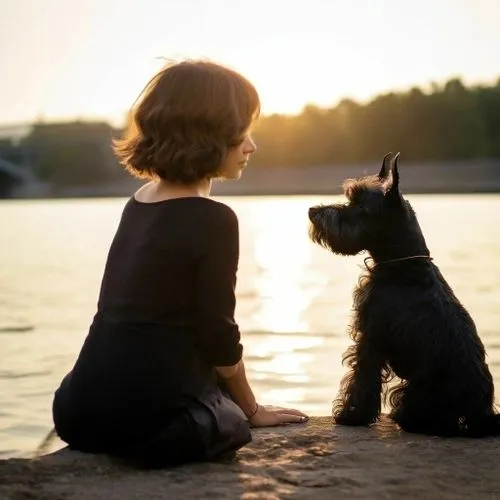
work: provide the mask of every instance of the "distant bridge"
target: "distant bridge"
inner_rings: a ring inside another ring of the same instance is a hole
[[[15,181],[22,183],[29,183],[37,181],[36,177],[31,170],[27,167],[19,166],[12,163],[0,157],[0,177],[5,176]]]
[[[21,164],[12,162],[1,156],[1,150],[0,153],[0,198],[7,197],[20,188],[31,188],[38,184],[38,179],[28,164],[24,162]]]
[[[33,124],[11,124],[13,125],[0,124],[0,142],[3,142],[4,140],[11,141],[15,144],[18,143],[21,139],[29,134],[33,127]]]

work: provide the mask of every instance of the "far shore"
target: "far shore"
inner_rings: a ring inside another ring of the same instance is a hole
[[[249,167],[238,181],[214,182],[213,194],[221,196],[261,196],[312,195],[340,195],[343,179],[378,173],[379,164],[369,164],[342,166],[317,166],[298,168],[279,168]],[[407,194],[458,194],[481,193],[500,193],[500,159],[411,164],[400,163],[400,189]],[[10,194],[14,198],[63,198],[96,197],[120,197],[129,196],[142,183],[130,177],[124,176],[122,180],[85,186],[54,186],[47,184],[25,186]]]

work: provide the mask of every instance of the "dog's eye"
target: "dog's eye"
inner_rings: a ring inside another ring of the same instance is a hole
[[[359,205],[357,205],[357,207],[360,213],[360,215],[370,215],[371,213],[369,206],[370,205],[361,204]]]

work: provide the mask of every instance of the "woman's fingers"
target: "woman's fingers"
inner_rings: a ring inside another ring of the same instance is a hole
[[[294,415],[295,415],[308,418],[308,415],[300,411],[301,410],[287,408],[277,407],[273,407],[274,411],[276,411],[283,414]]]
[[[283,423],[303,423],[307,421],[308,417],[304,415],[299,415],[287,413],[278,413],[280,422]]]
[[[307,422],[309,419],[308,415],[296,409],[285,408],[277,406],[266,405],[260,407],[263,412],[258,412],[252,419],[252,425],[257,426],[265,426],[282,425]]]
[[[261,406],[259,411],[250,419],[250,424],[254,427],[265,427],[281,425],[304,423],[308,421],[308,416],[297,410],[281,409],[284,411],[279,411],[277,407],[265,407]]]

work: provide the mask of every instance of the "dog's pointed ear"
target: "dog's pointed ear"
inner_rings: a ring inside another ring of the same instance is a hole
[[[394,157],[391,165],[391,169],[393,180],[393,187],[396,186],[399,190],[399,177],[398,164],[400,153],[401,152],[397,152]]]
[[[393,152],[389,152],[384,156],[382,164],[381,169],[378,176],[380,180],[386,179],[390,172],[391,160],[393,156]]]
[[[399,181],[398,160],[401,153],[397,152],[392,159],[390,169],[390,175],[387,184],[387,190],[386,192],[388,195],[399,196]]]

